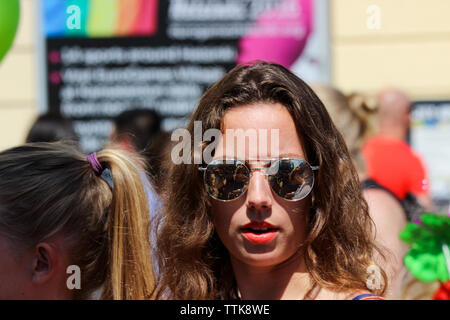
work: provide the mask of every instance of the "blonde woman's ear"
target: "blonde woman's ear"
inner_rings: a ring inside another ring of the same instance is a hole
[[[73,299],[74,291],[69,288],[67,284],[70,276],[67,272],[69,262],[67,250],[57,238],[51,236],[51,238],[36,245],[33,250],[25,254],[25,258],[30,260],[30,274],[31,278],[30,285],[27,290],[28,296],[34,299],[55,299],[59,300],[64,299]]]
[[[32,261],[32,268],[31,272],[32,276],[32,282],[36,285],[42,285],[48,282],[52,277],[55,273],[55,264],[58,264],[57,259],[58,261],[56,250],[48,243],[44,242],[38,244],[35,248]]]

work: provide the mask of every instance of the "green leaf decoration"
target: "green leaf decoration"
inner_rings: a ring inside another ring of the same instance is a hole
[[[424,213],[420,218],[420,224],[408,223],[399,235],[401,240],[411,245],[411,248],[404,258],[405,265],[414,277],[424,282],[432,282],[438,280],[444,282],[450,280],[450,273],[446,261],[446,257],[443,250],[443,244],[450,248],[450,217],[431,213]]]
[[[20,10],[20,2],[17,0],[0,0],[0,63],[4,57],[11,47],[16,34],[19,22]]]

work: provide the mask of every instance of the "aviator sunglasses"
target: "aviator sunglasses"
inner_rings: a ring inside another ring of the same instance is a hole
[[[275,159],[253,160],[259,162],[269,162],[269,166],[265,167],[249,168],[244,161],[236,159],[217,159],[212,161],[205,167],[197,168],[204,172],[204,185],[209,195],[213,198],[220,201],[231,201],[237,199],[247,191],[251,173],[253,171],[259,171],[266,175],[270,186],[274,193],[283,199],[291,201],[298,201],[303,199],[308,196],[312,189],[314,184],[314,171],[318,170],[319,166],[312,166],[306,161],[302,159],[292,158],[283,158],[279,159]]]

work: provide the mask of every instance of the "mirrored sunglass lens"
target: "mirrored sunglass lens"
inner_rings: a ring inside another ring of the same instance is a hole
[[[291,200],[299,200],[305,198],[310,192],[313,185],[314,177],[312,169],[306,162],[299,159],[281,159],[272,165],[269,171],[269,182],[274,192],[284,199]]]
[[[246,166],[241,161],[235,161],[230,164],[223,161],[214,162],[214,161],[208,165],[205,174],[205,184],[207,191],[213,198],[221,200],[232,200],[237,198],[245,192],[246,190],[249,177],[249,172]]]

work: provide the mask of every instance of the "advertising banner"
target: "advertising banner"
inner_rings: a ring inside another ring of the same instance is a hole
[[[449,164],[450,154],[450,145],[449,141],[450,133],[450,101],[416,101],[413,105],[411,132],[411,145],[422,156],[426,166],[430,180],[431,193],[438,206],[442,207],[442,212],[446,212],[447,207],[450,202],[450,168]]]
[[[204,91],[238,63],[259,59],[280,63],[296,72],[307,81],[320,79],[326,73],[328,66],[327,56],[322,55],[328,44],[325,32],[318,33],[317,29],[326,29],[328,24],[316,25],[317,8],[321,8],[319,21],[327,22],[327,1],[301,0],[87,0],[42,0],[41,5],[45,46],[47,97],[47,110],[57,111],[74,121],[75,129],[80,136],[83,149],[87,152],[101,149],[111,130],[111,119],[126,110],[140,108],[157,110],[163,118],[163,129],[168,131],[183,126]]]

